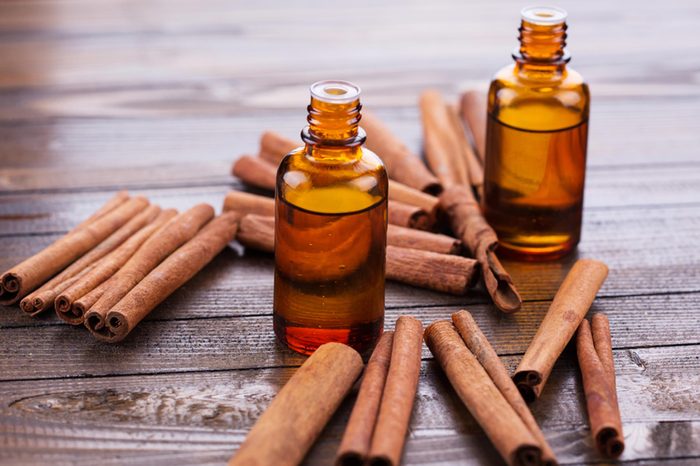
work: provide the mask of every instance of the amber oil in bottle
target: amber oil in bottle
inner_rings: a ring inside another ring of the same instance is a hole
[[[332,341],[346,343],[362,353],[371,349],[382,332],[384,313],[384,295],[388,181],[384,165],[375,154],[362,146],[366,137],[360,126],[360,89],[351,83],[342,81],[323,81],[311,85],[311,102],[308,108],[308,126],[301,131],[305,146],[294,150],[283,159],[278,170],[276,192],[274,316],[274,329],[279,340],[295,351],[309,355],[321,344]]]
[[[499,251],[510,257],[527,260],[545,260],[557,258],[572,250],[580,240],[590,97],[588,88],[579,74],[567,66],[570,57],[565,49],[566,29],[566,12],[558,8],[544,7],[531,7],[523,10],[520,31],[520,47],[513,55],[514,63],[498,71],[491,84],[489,92],[484,197],[484,211],[487,219],[497,232],[500,244]]]

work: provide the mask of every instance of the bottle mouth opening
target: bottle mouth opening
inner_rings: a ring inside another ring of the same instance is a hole
[[[540,25],[553,25],[565,22],[568,13],[563,9],[557,7],[545,6],[530,6],[532,7],[527,7],[521,10],[521,19],[527,22]]]
[[[311,96],[323,102],[336,103],[348,103],[356,100],[360,97],[361,90],[358,86],[348,81],[336,80],[325,80],[314,83],[310,87]]]

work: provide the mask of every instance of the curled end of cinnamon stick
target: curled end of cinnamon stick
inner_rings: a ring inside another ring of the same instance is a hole
[[[526,445],[517,449],[514,454],[515,459],[514,464],[518,466],[541,466],[541,450],[537,447]]]
[[[483,270],[484,280],[488,291],[498,309],[506,313],[512,313],[520,310],[522,303],[522,299],[514,285],[510,276],[505,270],[493,250],[486,251],[486,260],[484,265],[482,262],[482,267],[488,266],[488,270]]]
[[[20,309],[26,313],[30,315],[33,315],[36,311],[34,304],[31,299],[30,299],[26,297],[20,301]]]
[[[85,308],[80,303],[72,304],[67,296],[59,295],[54,302],[54,307],[59,318],[72,325],[79,325],[83,323],[84,318]]]
[[[412,228],[425,231],[429,231],[433,229],[434,223],[430,215],[426,211],[422,210],[417,210],[410,218],[409,227]]]
[[[13,273],[6,273],[2,278],[0,285],[0,304],[6,304],[4,305],[14,304],[20,297],[20,291],[21,285],[19,276]]]
[[[369,463],[369,466],[396,466],[398,465],[394,465],[390,459],[386,457],[375,457],[377,458],[372,458]]]
[[[127,319],[120,314],[111,312],[105,317],[96,312],[88,312],[85,319],[85,324],[94,337],[102,341],[113,343],[118,342],[125,338],[130,331]]]
[[[533,403],[537,398],[537,386],[542,382],[542,376],[537,371],[531,370],[516,372],[513,377],[513,381],[524,399],[528,403]]]
[[[362,455],[356,452],[347,452],[338,457],[336,462],[336,466],[362,466],[365,464],[364,459]]]
[[[600,431],[596,437],[596,444],[599,451],[607,456],[607,457],[615,459],[619,457],[623,452],[625,447],[624,442],[621,438],[617,429],[611,427],[609,428],[605,428]]]

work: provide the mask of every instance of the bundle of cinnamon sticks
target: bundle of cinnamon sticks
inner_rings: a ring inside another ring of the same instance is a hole
[[[68,233],[43,250],[7,271],[0,277],[0,303],[11,304],[19,301],[21,309],[33,316],[54,308],[60,318],[73,325],[84,324],[97,339],[112,342],[120,341],[155,307],[208,263],[234,238],[240,217],[234,213],[226,213],[214,219],[214,209],[206,204],[200,204],[179,215],[174,209],[162,209],[142,197],[131,197],[125,192],[119,192],[94,214]]]
[[[483,156],[473,150],[457,109],[443,101],[441,96],[433,91],[426,91],[421,98],[426,159],[432,172],[373,114],[364,111],[361,123],[367,134],[367,147],[377,153],[383,160],[390,178],[388,220],[390,224],[413,229],[434,230],[440,226],[440,219],[445,216],[452,230],[479,265],[478,271],[497,308],[506,313],[514,312],[520,309],[522,300],[509,275],[495,254],[498,237],[482,216],[476,197],[483,195]],[[276,168],[285,155],[302,144],[267,130],[261,137],[258,157],[243,155],[233,164],[232,173],[248,185],[273,191],[276,183]],[[258,204],[257,209],[247,213],[262,215],[271,213]],[[463,115],[470,101],[464,98],[462,107]],[[432,270],[441,268],[436,262],[427,268]],[[419,279],[417,286],[432,288]],[[466,270],[470,272],[475,269],[470,266]]]

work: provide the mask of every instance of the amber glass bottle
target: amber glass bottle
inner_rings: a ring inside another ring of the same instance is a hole
[[[310,355],[321,344],[332,341],[348,344],[362,353],[372,348],[383,329],[388,180],[383,164],[375,154],[362,146],[367,136],[359,126],[360,114],[359,88],[351,83],[340,81],[323,81],[311,85],[311,103],[308,108],[308,126],[301,131],[305,145],[289,153],[281,163],[277,175],[276,202],[274,313],[274,327],[277,338],[294,351]]]
[[[489,92],[484,197],[484,210],[486,217],[498,234],[501,251],[511,257],[528,260],[545,260],[562,256],[574,248],[580,239],[590,96],[588,88],[579,74],[566,66],[570,58],[565,49],[566,29],[566,11],[549,7],[531,7],[523,10],[520,31],[520,47],[513,55],[515,63],[500,70],[492,81]]]

